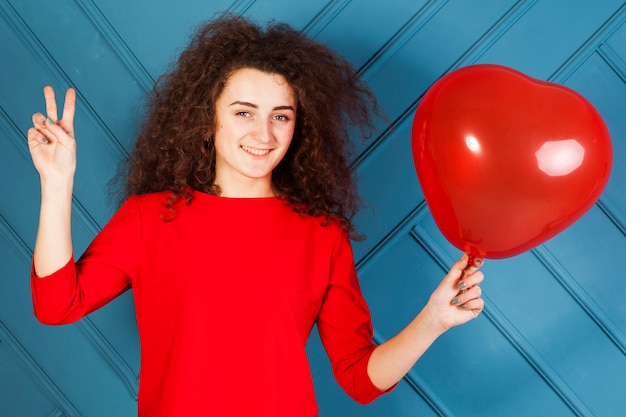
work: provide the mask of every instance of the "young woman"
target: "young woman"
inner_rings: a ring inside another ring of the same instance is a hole
[[[358,203],[348,163],[348,128],[352,123],[365,131],[372,128],[371,115],[376,100],[346,61],[288,26],[279,24],[261,28],[238,17],[226,16],[204,25],[179,59],[177,67],[157,82],[142,130],[128,163],[124,204],[75,263],[71,238],[71,199],[76,156],[73,123],[76,93],[68,89],[61,119],[51,87],[44,88],[47,115],[36,113],[27,137],[34,164],[41,177],[42,194],[40,220],[31,275],[35,313],[43,323],[58,324],[76,321],[132,287],[141,343],[141,364],[138,407],[140,416],[211,415],[314,416],[318,413],[304,345],[315,322],[339,383],[357,402],[368,403],[394,387],[439,335],[450,328],[475,318],[484,309],[479,285],[484,276],[463,257],[451,269],[416,318],[399,334],[377,347],[373,342],[370,313],[359,289],[349,237],[355,235],[351,219]]]

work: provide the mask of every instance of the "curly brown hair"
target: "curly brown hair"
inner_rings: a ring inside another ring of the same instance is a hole
[[[179,57],[176,68],[158,78],[149,98],[148,110],[127,166],[122,197],[160,191],[173,191],[168,208],[181,198],[190,203],[193,190],[219,195],[220,189],[215,183],[215,150],[211,139],[215,128],[215,104],[231,74],[243,67],[283,75],[294,91],[297,103],[296,123],[293,140],[287,153],[271,175],[275,192],[303,214],[337,219],[343,227],[355,237],[352,219],[358,207],[359,199],[350,169],[351,145],[348,129],[356,125],[366,137],[373,131],[373,114],[379,113],[375,97],[347,60],[284,23],[270,23],[263,28],[238,16],[224,15],[201,26],[188,47]]]

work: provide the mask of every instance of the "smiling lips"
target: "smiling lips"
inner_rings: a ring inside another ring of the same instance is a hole
[[[241,145],[241,149],[242,149],[248,153],[249,153],[256,156],[262,156],[267,155],[270,151],[271,153],[271,149],[262,149]]]

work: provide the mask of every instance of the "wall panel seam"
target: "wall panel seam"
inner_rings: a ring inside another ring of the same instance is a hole
[[[399,222],[366,253],[361,258],[356,264],[357,271],[361,271],[362,269],[367,268],[370,263],[375,262],[381,251],[389,244],[394,242],[398,237],[404,235],[411,226],[415,219],[423,215],[427,208],[425,200],[422,199],[418,205],[403,219]]]
[[[605,193],[600,198],[595,204],[621,233],[622,235],[626,237],[626,220],[624,217],[623,211],[618,207],[613,202]]]
[[[55,408],[46,415],[46,417],[66,417],[66,415],[63,411],[58,408]]]
[[[227,9],[228,13],[239,14],[237,15],[242,15],[247,12],[247,10],[257,1],[255,0],[237,0],[231,4]]]
[[[361,259],[356,265],[358,273],[360,276],[371,262],[375,262],[382,251],[390,244],[406,235],[407,231],[415,221],[415,219],[423,215],[428,211],[424,200],[419,204],[365,255]],[[453,416],[454,414],[445,403],[429,385],[416,371],[410,370],[403,379],[428,405],[438,416]],[[386,340],[382,334],[375,330],[374,333],[374,342],[379,345]]]
[[[92,0],[75,0],[75,2],[92,23],[97,31],[101,33],[104,38],[109,44],[117,56],[126,67],[144,91],[150,91],[154,83],[154,79],[140,61],[99,8]]]
[[[448,69],[435,80],[458,68],[476,63],[485,52],[513,25],[536,4],[538,0],[519,1],[513,6],[454,62]],[[422,8],[378,51],[364,64],[359,71],[362,76],[375,70],[375,66],[379,65],[400,49],[413,36],[445,5],[446,1],[431,1]],[[387,128],[384,132],[358,155],[352,163],[353,169],[366,162],[385,139],[393,132],[398,131],[399,127],[408,122],[412,122],[412,118],[425,92],[414,100]]]
[[[448,406],[445,401],[441,398],[424,378],[422,378],[416,370],[412,368],[405,376],[403,379],[424,401],[437,416],[444,417],[449,417],[457,415]],[[377,345],[385,341],[385,337],[376,331],[374,333],[374,340]]]
[[[482,297],[486,303],[482,313],[522,356],[537,373],[551,388],[555,393],[576,415],[581,417],[594,415],[577,395],[523,335],[497,308],[487,295],[483,294]],[[447,271],[453,262],[438,245],[434,244],[421,227],[416,224],[410,234],[423,249],[427,251],[440,266],[443,271]]]
[[[133,399],[137,399],[137,375],[115,348],[111,345],[103,334],[98,330],[96,325],[91,321],[89,317],[85,317],[76,324],[97,348],[101,355],[112,367],[121,378],[127,387]],[[0,232],[5,236],[7,240],[23,258],[27,264],[31,264],[32,250],[16,232],[12,229],[6,220],[0,214]],[[73,194],[72,199],[72,213],[75,218],[82,223],[85,228],[95,236],[99,231],[99,227],[95,221],[89,214],[77,198]],[[11,122],[2,108],[0,108],[0,123],[3,124],[7,131],[17,131],[17,127]],[[25,158],[30,158],[26,152],[22,152]],[[14,139],[17,135],[17,133],[10,135]],[[24,146],[18,146],[20,149]]]
[[[479,39],[475,42],[462,54],[454,62],[441,76],[459,68],[477,63],[484,54],[499,40],[505,35],[508,30],[512,27],[531,9],[537,4],[538,0],[519,0],[490,27],[485,32]]]
[[[4,323],[0,319],[0,337],[6,344],[12,352],[20,361],[29,373],[45,391],[56,405],[61,408],[68,417],[80,417],[81,415],[75,407],[37,362],[21,344]]]
[[[602,43],[612,35],[626,20],[626,2],[621,5],[621,7],[612,15],[557,69],[548,79],[550,81],[563,84],[577,71],[579,67],[585,63],[591,55],[597,51]]]
[[[533,248],[532,253],[537,258],[564,289],[607,336],[624,355],[626,355],[626,337],[623,335],[618,327],[588,293],[550,251],[545,245]]]
[[[394,55],[417,33],[447,4],[448,0],[429,0],[429,1],[407,20],[407,21],[388,41],[380,48],[358,69],[357,74],[364,79],[370,74],[374,72],[385,62]]]
[[[622,81],[622,82],[626,83],[626,63],[623,58],[619,56],[611,46],[606,43],[602,43],[597,50],[598,54],[617,75]]]
[[[29,265],[31,261],[30,250],[27,245],[10,225],[2,215],[0,212],[0,233],[7,241],[13,248],[18,255]],[[3,279],[8,279],[8,277],[3,277]]]
[[[8,132],[11,139],[27,162],[31,162],[31,158],[25,141],[22,141],[25,135],[21,133],[19,129],[1,106],[0,107],[0,125]],[[94,236],[98,233],[101,227],[93,217],[87,211],[75,195],[72,195],[72,213],[81,223],[85,229],[89,231]]]
[[[144,91],[150,91],[154,84],[155,78],[147,69],[118,32],[110,21],[93,0],[75,0],[75,2],[92,23],[96,29],[104,38]],[[255,0],[237,0],[226,10],[230,13],[243,15],[255,2]]]
[[[47,70],[53,80],[59,84],[73,86],[71,79],[58,63],[47,49],[11,4],[7,1],[0,1],[0,13],[3,13],[7,21],[10,23],[13,30],[22,41],[24,41],[33,54]],[[74,87],[76,91],[77,101],[80,101],[85,112],[88,118],[106,134],[107,138],[105,142],[119,160],[123,156],[127,156],[127,152],[115,136],[104,122],[97,114],[87,99],[83,96],[78,88]]]
[[[111,344],[94,323],[87,317],[83,317],[77,324],[80,329],[94,345],[109,365],[121,378],[128,390],[134,400],[137,401],[138,397],[138,376],[119,353]]]
[[[330,0],[323,9],[312,18],[302,30],[302,32],[306,33],[311,37],[317,37],[326,26],[349,4],[351,0]]]

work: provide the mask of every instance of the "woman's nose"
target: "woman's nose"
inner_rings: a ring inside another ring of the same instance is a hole
[[[271,128],[270,121],[263,120],[259,120],[255,125],[253,136],[255,139],[261,143],[269,143],[271,136]]]

